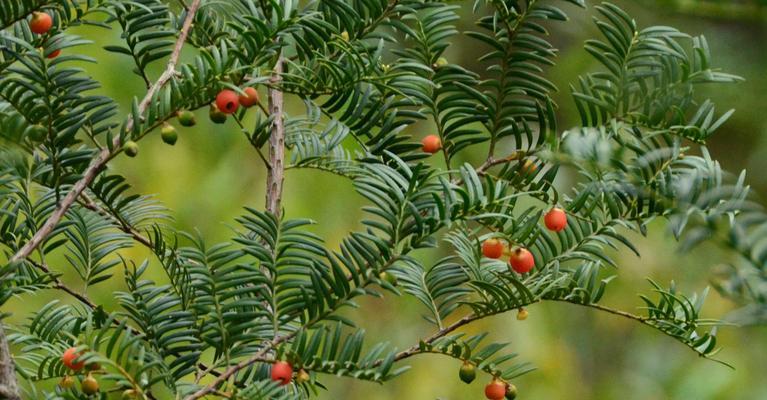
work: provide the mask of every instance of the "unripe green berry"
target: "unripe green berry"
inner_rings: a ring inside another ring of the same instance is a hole
[[[300,369],[296,375],[296,382],[300,384],[303,383],[308,382],[311,378],[308,372],[303,369]]]
[[[172,125],[166,124],[161,128],[161,138],[166,144],[173,145],[177,142],[178,136],[175,128]]]
[[[193,127],[196,123],[196,119],[194,113],[190,111],[186,110],[178,111],[178,120],[180,125],[186,127]]]
[[[75,383],[75,378],[69,375],[65,375],[61,380],[58,385],[63,389],[69,389],[73,387]]]
[[[348,41],[350,40],[350,36],[348,32],[346,31],[342,31],[340,35],[341,37],[344,41]]]
[[[43,125],[37,124],[29,127],[27,131],[27,135],[30,141],[35,142],[42,142],[46,137],[49,131]]]
[[[398,282],[397,277],[392,274],[388,272],[384,271],[380,273],[379,274],[379,278],[384,281],[388,282],[391,286],[396,286]]]
[[[126,155],[130,157],[134,157],[138,154],[139,150],[139,147],[137,143],[133,141],[127,141],[123,146]]]
[[[82,392],[88,395],[92,395],[98,393],[99,389],[99,384],[97,380],[93,376],[89,374],[82,380],[81,384],[81,388]]]
[[[436,62],[435,61],[434,67],[439,68],[447,66],[449,64],[448,60],[444,57],[439,57]]]
[[[470,361],[465,361],[461,367],[459,371],[459,377],[464,383],[468,384],[472,382],[476,377],[476,368],[473,363],[469,362]]]
[[[516,386],[513,384],[509,383],[507,386],[506,391],[505,398],[509,400],[512,400],[516,398],[518,393]]]
[[[209,113],[209,117],[212,122],[217,124],[221,124],[225,123],[227,119],[227,115],[218,109],[215,105],[211,105]]]
[[[134,400],[139,398],[138,392],[136,390],[132,389],[127,389],[122,393],[121,398],[124,400]]]

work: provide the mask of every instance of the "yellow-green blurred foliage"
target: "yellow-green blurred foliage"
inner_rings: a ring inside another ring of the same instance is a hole
[[[767,399],[767,327],[722,328],[719,343],[725,348],[719,357],[735,366],[736,371],[699,358],[676,342],[636,323],[566,304],[533,305],[527,321],[517,321],[513,312],[471,326],[470,331],[490,330],[492,339],[511,342],[521,359],[534,363],[539,370],[517,380],[521,399],[643,399]],[[209,242],[226,241],[243,206],[263,207],[264,171],[255,153],[233,123],[214,125],[208,122],[206,109],[197,112],[198,125],[194,129],[179,128],[179,141],[175,147],[164,146],[158,134],[144,139],[137,159],[118,158],[111,167],[125,174],[140,193],[155,193],[175,214],[177,227],[186,230],[198,229]],[[644,26],[651,24],[670,25],[692,34],[706,34],[718,66],[747,79],[742,85],[713,87],[707,92],[723,109],[737,108],[737,113],[709,144],[715,157],[729,170],[750,169],[749,181],[759,193],[767,193],[767,110],[763,98],[767,88],[767,20],[759,18],[733,18],[695,14],[696,7],[686,7],[684,12],[662,4],[687,2],[618,1]],[[707,285],[712,269],[729,258],[708,244],[689,254],[679,254],[662,224],[654,224],[649,238],[634,237],[643,255],[640,259],[625,251],[615,255],[620,267],[604,303],[630,310],[639,305],[638,291],[647,291],[646,276],[667,284],[672,278],[686,291],[700,291]],[[314,229],[334,246],[347,233],[360,227],[362,201],[345,179],[315,171],[288,171],[283,205],[288,217],[310,217],[319,223]],[[459,361],[427,356],[412,360],[412,370],[396,381],[383,386],[333,378],[324,379],[330,390],[321,399],[480,399],[487,377],[482,375],[470,386],[458,381]],[[556,97],[560,111],[560,129],[566,129],[578,122],[567,88],[577,75],[599,66],[581,49],[585,39],[598,36],[591,20],[594,11],[565,7],[572,21],[552,27],[554,42],[561,50],[558,64],[548,76],[561,88]],[[412,345],[432,329],[420,316],[421,310],[414,300],[389,296],[361,301],[359,309],[346,312],[367,330],[370,341],[387,340],[400,348]],[[119,41],[116,30],[109,35],[99,29],[86,27],[72,30],[97,41],[95,45],[82,48],[85,54],[99,59],[99,64],[83,66],[104,85],[104,92],[127,106],[133,96],[143,96],[142,80],[132,73],[128,59],[105,53],[101,46]],[[475,69],[482,48],[464,37],[456,39],[446,52],[448,60]],[[14,323],[60,293],[45,292],[10,303],[4,311],[14,312]],[[118,271],[111,280],[88,289],[95,302],[114,305],[112,292],[124,288]],[[713,292],[707,303],[707,316],[718,317],[735,306]],[[424,260],[433,260],[447,252],[447,246],[418,254]],[[465,1],[465,17],[458,28],[473,29],[469,1]],[[148,255],[145,250],[138,248],[124,254],[139,260]],[[53,266],[66,272],[65,281],[75,283],[74,276],[63,263]],[[294,99],[289,108],[294,114],[302,111],[301,104]],[[432,127],[424,124],[416,135],[426,135]],[[158,270],[151,277],[165,279]]]

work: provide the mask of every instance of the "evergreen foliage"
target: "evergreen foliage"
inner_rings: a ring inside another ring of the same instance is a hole
[[[565,302],[626,317],[672,337],[704,358],[715,357],[718,321],[700,316],[707,289],[691,295],[652,281],[638,301],[639,314],[610,308],[600,302],[620,268],[610,254],[614,249],[638,253],[627,233],[646,234],[649,222],[664,218],[683,250],[712,239],[743,256],[714,288],[744,307],[734,317],[741,324],[767,321],[766,250],[767,214],[749,192],[744,173],[728,175],[708,152],[704,143],[733,114],[696,95],[698,85],[732,83],[741,79],[716,69],[705,39],[662,26],[642,28],[622,10],[608,2],[597,6],[600,37],[584,47],[603,67],[570,85],[582,124],[564,130],[556,124],[555,86],[547,77],[558,55],[549,38],[550,25],[567,21],[562,4],[584,7],[584,0],[487,0],[461,1],[391,0],[317,1],[3,0],[0,7],[0,241],[5,260],[0,268],[0,303],[52,288],[65,291],[78,300],[73,306],[55,301],[29,315],[25,325],[5,326],[25,398],[92,399],[77,388],[46,390],[37,384],[72,374],[61,362],[62,351],[75,346],[88,364],[100,364],[101,398],[128,390],[140,399],[169,398],[291,399],[313,397],[333,375],[383,383],[406,373],[409,357],[429,353],[470,362],[489,376],[511,381],[535,369],[506,344],[487,341],[486,333],[470,336],[458,330],[474,321],[543,302]],[[366,202],[363,227],[333,249],[311,230],[312,220],[283,218],[281,210],[246,206],[230,241],[210,244],[201,234],[176,231],[171,211],[150,195],[136,193],[120,172],[103,168],[130,140],[139,143],[185,110],[207,109],[221,89],[240,90],[249,85],[269,94],[257,108],[235,112],[232,117],[273,176],[285,169],[311,168],[347,177]],[[364,330],[340,312],[366,296],[413,296],[435,330],[405,349],[364,341]],[[147,86],[147,98],[140,94],[126,111],[100,92],[100,85],[77,65],[96,61],[77,52],[90,41],[67,32],[81,23],[120,31],[122,40],[105,47],[103,57],[123,57]],[[513,273],[505,261],[482,256],[481,242],[493,237],[533,252],[536,268],[528,274]],[[444,59],[445,50],[456,35],[466,35],[483,48],[485,70],[473,71]],[[119,268],[125,271],[124,290],[115,294],[116,304],[93,304],[86,290],[112,278]],[[412,126],[422,121],[432,121],[444,147],[428,162]],[[282,387],[269,378],[270,364],[283,358],[310,377]],[[556,204],[567,211],[569,225],[559,233],[546,230],[541,216]],[[55,27],[45,35],[32,34],[27,24],[33,12],[52,14]],[[280,94],[304,101],[304,115],[280,114]],[[472,7],[477,27],[464,33],[456,28],[460,7]],[[423,264],[414,254],[431,246],[445,248],[446,257]],[[151,259],[127,260],[119,250],[142,245],[151,251]],[[564,171],[575,172],[577,183],[571,188],[557,187],[554,180]],[[70,267],[82,281],[77,289],[66,286],[58,277]],[[167,282],[155,282],[144,277],[150,268],[164,270]],[[276,135],[283,135],[286,158],[280,161]],[[255,126],[243,125],[245,112],[257,113]],[[169,62],[167,72],[159,77],[150,66]],[[177,62],[180,45],[191,55],[188,63]],[[66,264],[50,265],[48,260],[63,255]],[[479,153],[483,161],[474,166],[466,161]],[[31,135],[42,126],[44,137]]]

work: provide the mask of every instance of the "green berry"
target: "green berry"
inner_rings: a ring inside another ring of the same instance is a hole
[[[138,393],[136,390],[132,389],[127,389],[122,393],[121,398],[124,400],[131,400],[138,399],[139,397]]]
[[[307,373],[304,369],[300,369],[296,375],[296,382],[300,384],[303,383],[308,382],[311,378],[308,372]]]
[[[178,138],[176,130],[172,125],[166,124],[161,130],[161,138],[166,144],[173,145],[175,144]]]
[[[127,141],[123,146],[123,148],[126,154],[130,157],[134,157],[138,154],[139,148],[138,144],[136,142],[132,141]]]
[[[384,271],[379,274],[379,278],[384,281],[388,282],[391,286],[396,286],[398,282],[397,277],[392,274],[388,272]]]
[[[38,124],[32,126],[28,128],[27,135],[30,140],[34,142],[42,142],[46,137],[49,131],[43,125]]]
[[[516,386],[513,384],[509,383],[508,385],[507,383],[505,398],[509,400],[512,400],[516,398],[518,393],[517,390]]]
[[[212,122],[217,124],[221,124],[225,123],[227,119],[227,115],[218,109],[215,105],[211,105],[209,113],[209,117]]]
[[[67,390],[73,387],[75,383],[75,378],[69,375],[65,375],[61,380],[58,385],[63,389]]]
[[[476,368],[473,363],[469,362],[470,361],[465,361],[461,367],[459,371],[459,376],[462,381],[467,384],[471,383],[476,377]]]
[[[193,127],[196,123],[196,119],[194,113],[190,111],[186,110],[178,111],[178,120],[180,125],[186,127]]]
[[[449,64],[447,59],[443,57],[439,57],[435,64],[433,65],[438,68],[439,68],[447,66]]]
[[[99,384],[97,380],[93,376],[89,374],[82,380],[81,385],[81,391],[87,395],[92,395],[98,393],[99,389]]]

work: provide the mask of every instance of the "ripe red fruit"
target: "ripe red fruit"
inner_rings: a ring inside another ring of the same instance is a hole
[[[561,232],[567,225],[567,216],[564,210],[560,208],[555,207],[550,210],[544,217],[544,221],[547,228],[552,231],[557,232]]]
[[[46,56],[48,59],[52,59],[55,58],[60,55],[61,51],[62,50],[58,49],[50,53]]]
[[[510,255],[509,263],[514,271],[518,273],[523,274],[528,272],[533,269],[535,265],[535,261],[533,256],[531,252],[524,248],[518,248]]]
[[[252,87],[248,87],[243,90],[244,94],[239,96],[238,100],[241,105],[247,108],[252,106],[258,103],[260,99],[259,100],[259,95],[256,89]]]
[[[482,252],[484,256],[489,258],[496,259],[500,258],[503,254],[504,248],[504,244],[500,240],[496,239],[488,239],[483,242],[482,247]]]
[[[506,385],[502,382],[494,378],[485,388],[485,395],[488,399],[493,400],[503,400],[506,394]]]
[[[51,29],[53,25],[53,21],[52,17],[48,14],[43,12],[34,12],[29,25],[31,31],[36,34],[45,34]]]
[[[279,361],[274,363],[271,370],[271,379],[274,381],[279,381],[281,385],[285,385],[289,384],[292,378],[293,370],[292,366],[288,363],[284,361]]]
[[[76,362],[76,359],[80,356],[77,352],[76,348],[72,347],[64,351],[62,355],[62,363],[68,368],[76,371],[81,369],[85,366],[85,362],[83,361]]]
[[[236,92],[226,89],[219,92],[216,98],[216,105],[218,109],[222,112],[226,114],[231,114],[237,111],[239,107],[239,97]]]
[[[442,147],[442,145],[440,137],[436,135],[427,135],[422,141],[422,146],[423,144],[422,151],[428,153],[433,154],[439,151]]]

